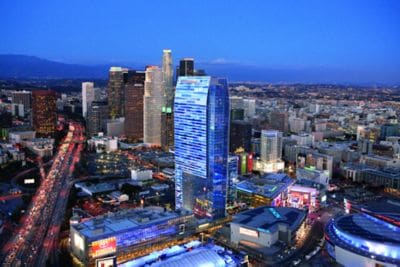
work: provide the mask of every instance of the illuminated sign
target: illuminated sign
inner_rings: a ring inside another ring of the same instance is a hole
[[[91,245],[91,254],[93,258],[97,258],[98,257],[116,252],[117,242],[116,244],[116,239],[115,237],[111,237],[109,238],[108,238],[92,242]]]
[[[258,232],[256,231],[241,227],[240,226],[239,233],[242,234],[249,236],[258,238]]]
[[[98,267],[112,267],[117,266],[116,261],[116,257],[114,256],[115,257],[110,257],[99,259],[96,260],[96,262],[95,266]]]
[[[35,183],[35,179],[24,179],[24,184],[34,184]]]

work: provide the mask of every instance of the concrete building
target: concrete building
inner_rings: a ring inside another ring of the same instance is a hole
[[[162,113],[162,109],[164,102],[164,86],[163,75],[162,71],[159,67],[155,66],[150,66],[146,68],[145,88],[144,101],[144,137],[143,139],[144,143],[147,143],[161,146],[161,131]]]
[[[92,82],[83,82],[82,85],[82,115],[85,119],[87,116],[88,108],[90,107],[93,101],[95,101],[94,83]]]
[[[143,114],[144,98],[144,89],[145,71],[135,71],[129,70],[127,76],[127,80],[125,86],[125,97],[124,101],[125,105],[125,117],[124,126],[125,134],[128,140],[132,142],[136,142],[143,139],[143,122],[144,118]]]
[[[279,241],[283,242],[288,245],[292,245],[296,236],[296,232],[303,222],[306,216],[305,212],[301,210],[293,208],[279,207],[265,206],[239,213],[234,216],[233,220],[230,224],[231,236],[231,242],[235,244],[240,244],[244,246],[251,244],[251,246],[259,248],[272,247]]]

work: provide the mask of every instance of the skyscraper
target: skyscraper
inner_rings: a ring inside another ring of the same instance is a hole
[[[272,130],[262,130],[261,135],[261,160],[265,162],[268,162],[280,160],[282,155],[282,133],[278,131]]]
[[[197,77],[179,77],[175,94],[174,111],[175,160],[175,171],[176,209],[193,210],[196,215],[218,218],[225,216],[225,209],[227,197],[229,128],[229,93],[226,79],[212,78],[208,76]]]
[[[46,137],[51,136],[55,133],[57,116],[56,111],[57,110],[56,105],[56,93],[51,90],[36,90],[32,92],[32,117],[33,127],[36,132],[37,136]]]
[[[108,109],[107,102],[99,101],[93,101],[91,105],[88,110],[87,115],[86,125],[87,129],[87,134],[90,136],[96,135],[99,132],[104,132],[106,129],[106,125],[108,114]]]
[[[163,78],[164,94],[164,104],[162,108],[162,115],[161,144],[163,149],[167,150],[173,147],[173,99],[174,93],[173,80],[173,76],[172,59],[171,50],[163,50],[162,67]]]
[[[179,69],[179,76],[193,76],[194,74],[194,59],[192,58],[184,58],[180,60]]]
[[[144,84],[145,78],[145,71],[132,71],[128,71],[127,80],[125,86],[125,134],[128,140],[136,142],[137,141],[143,139],[143,119],[144,121],[143,112]]]
[[[95,100],[94,83],[92,82],[83,82],[82,85],[82,116],[86,118],[87,114],[88,107],[90,107],[91,103]]]
[[[158,66],[150,66],[146,68],[145,82],[144,105],[144,125],[143,130],[144,134],[143,141],[150,144],[161,145],[161,122],[162,108],[164,103],[163,80],[163,74],[161,70]]]
[[[119,67],[111,67],[109,73],[108,94],[109,116],[110,118],[114,118],[123,117],[124,115],[124,79],[128,71],[129,70]]]

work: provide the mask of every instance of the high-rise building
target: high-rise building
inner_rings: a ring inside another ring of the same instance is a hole
[[[173,74],[172,59],[171,50],[163,50],[162,67],[163,78],[164,92],[164,104],[162,108],[161,140],[162,149],[168,150],[173,147],[173,99],[174,95],[173,78]]]
[[[261,160],[265,162],[268,162],[280,160],[282,155],[282,133],[278,131],[272,130],[262,130],[261,135]]]
[[[255,116],[256,110],[256,100],[254,99],[245,99],[243,100],[244,110],[244,114],[245,118],[250,119],[251,119]]]
[[[128,71],[127,80],[125,86],[125,134],[128,140],[135,142],[143,139],[143,122],[144,118],[143,115],[144,95],[144,91],[145,71]]]
[[[111,118],[116,118],[124,116],[124,83],[128,70],[124,68],[118,67],[111,67],[109,73],[108,94],[109,116]]]
[[[15,104],[23,104],[24,106],[24,110],[30,110],[31,108],[31,103],[32,93],[29,91],[16,91],[12,92],[12,103]]]
[[[184,58],[180,60],[179,69],[179,76],[193,76],[194,74],[194,59],[192,58]]]
[[[86,118],[88,108],[95,99],[94,83],[92,82],[83,82],[82,85],[82,116]]]
[[[288,113],[286,112],[272,112],[270,116],[270,125],[272,129],[275,129],[280,131],[281,132],[288,132],[289,128],[289,124]]]
[[[225,216],[225,210],[227,198],[228,168],[229,122],[229,92],[226,79],[212,78],[208,76],[194,77],[180,77],[177,84],[174,104],[175,170],[176,209],[192,210],[199,216],[204,216],[216,218]]]
[[[157,145],[161,145],[161,122],[162,108],[164,103],[163,80],[163,75],[162,71],[159,67],[155,66],[150,66],[146,68],[145,82],[144,105],[144,127],[143,129],[144,135],[143,139],[144,143],[148,143]]]
[[[56,93],[52,90],[36,90],[32,92],[32,116],[33,128],[35,129],[37,136],[46,137],[51,136],[55,133],[57,120]]]
[[[238,120],[240,121],[232,121],[230,125],[230,152],[234,152],[238,149],[241,148],[245,150],[243,151],[250,152],[251,150],[252,126],[250,123],[243,121]]]
[[[100,132],[105,132],[106,128],[106,124],[108,116],[108,107],[107,102],[99,101],[93,101],[87,112],[87,118],[86,123],[87,133],[89,136],[93,136]]]

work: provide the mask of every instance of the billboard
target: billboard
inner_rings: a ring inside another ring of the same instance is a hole
[[[116,257],[114,256],[115,257],[110,257],[98,259],[96,259],[96,263],[95,266],[98,267],[115,267],[117,266],[116,261]]]
[[[92,258],[96,258],[102,256],[114,253],[116,252],[117,243],[116,241],[116,237],[111,237],[109,238],[108,238],[92,242],[91,245],[91,254]]]
[[[258,233],[257,231],[251,230],[247,228],[240,227],[239,229],[239,233],[242,234],[249,236],[258,238]]]

